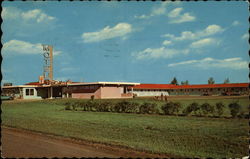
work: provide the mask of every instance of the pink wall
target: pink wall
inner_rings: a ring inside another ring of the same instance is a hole
[[[101,87],[101,96],[102,100],[104,98],[121,98],[121,87],[111,86],[113,87],[107,87],[103,86],[105,87]]]
[[[94,93],[72,93],[72,98],[80,98],[87,99],[91,99],[91,96],[94,95],[94,98],[97,99],[101,99],[101,88],[97,89]]]
[[[95,99],[99,99],[116,98],[131,98],[132,96],[132,94],[123,94],[122,92],[123,88],[122,87],[110,86],[104,86],[99,88],[93,93],[72,93],[72,98],[76,98],[91,99],[91,96],[94,95]]]

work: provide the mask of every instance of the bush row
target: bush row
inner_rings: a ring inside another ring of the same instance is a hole
[[[107,101],[102,102],[98,102],[91,100],[87,101],[67,102],[65,103],[65,110],[76,110],[89,111],[106,112],[129,113],[152,114],[161,114],[159,109],[158,108],[156,103],[154,103],[146,102],[141,104],[134,102],[123,101],[115,103]],[[189,115],[202,116],[221,117],[223,114],[225,109],[225,105],[224,104],[220,102],[215,104],[216,105],[212,105],[208,103],[204,103],[200,105],[198,103],[194,102],[190,104],[184,109],[180,111],[182,107],[180,103],[176,102],[165,102],[160,108],[164,115],[182,115],[186,116]],[[242,112],[241,111],[241,106],[236,102],[235,102],[228,105],[229,110],[232,117],[249,118]]]

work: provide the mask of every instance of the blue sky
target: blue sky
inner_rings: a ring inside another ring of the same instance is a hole
[[[2,52],[3,59],[2,64],[2,72],[3,78],[2,83],[9,82],[16,84],[22,84],[33,81],[37,81],[43,70],[43,60],[41,44],[51,44],[54,48],[54,80],[68,80],[89,82],[102,81],[120,81],[146,83],[169,83],[175,76],[179,82],[187,80],[192,84],[206,84],[209,77],[213,77],[216,83],[222,83],[228,77],[231,83],[248,82],[248,64],[249,60],[248,53],[249,48],[248,41],[248,4],[244,2],[2,2],[3,10],[1,14],[3,19],[2,28],[3,33],[2,40],[3,47]]]

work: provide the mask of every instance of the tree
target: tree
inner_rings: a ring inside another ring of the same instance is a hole
[[[181,81],[181,85],[189,85],[189,84],[188,80],[184,81]]]
[[[226,84],[230,83],[229,78],[227,78],[224,80],[224,84]]]
[[[208,80],[208,84],[214,84],[215,82],[213,78],[214,77],[210,77]]]
[[[171,82],[171,84],[176,85],[178,85],[178,81],[177,80],[175,76]]]

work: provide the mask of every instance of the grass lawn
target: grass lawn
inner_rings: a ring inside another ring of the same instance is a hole
[[[61,103],[66,100],[57,99],[55,100],[49,100],[26,102],[6,101],[1,104],[2,112],[2,124],[4,125],[43,132],[93,141],[126,146],[140,150],[150,151],[156,153],[162,153],[169,154],[173,156],[194,157],[211,157],[215,158],[228,157],[242,157],[248,155],[248,133],[249,127],[247,119],[232,119],[216,118],[194,117],[186,117],[155,115],[149,115],[101,112],[64,111],[65,106]],[[249,104],[244,99],[238,102]],[[139,101],[151,99],[134,99]],[[180,102],[188,103],[189,101],[182,101]]]

